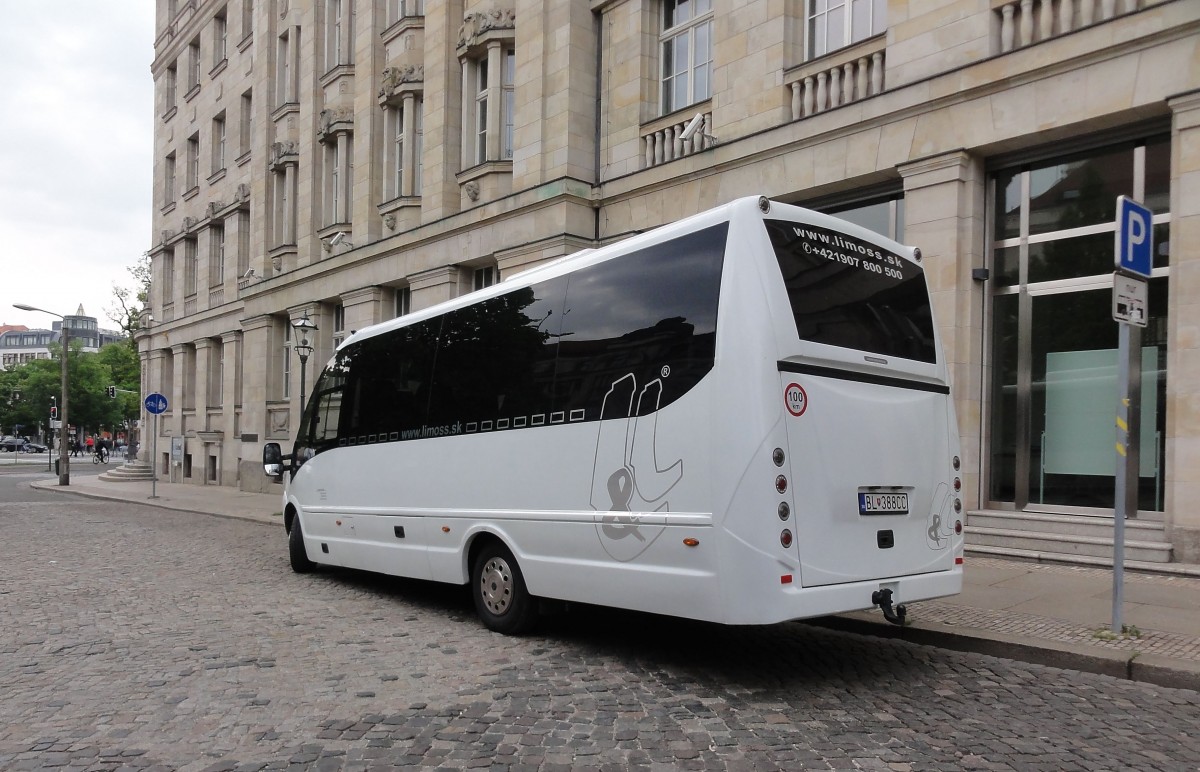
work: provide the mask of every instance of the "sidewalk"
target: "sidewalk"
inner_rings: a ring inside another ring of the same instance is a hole
[[[845,614],[816,621],[826,627],[1106,675],[1168,686],[1200,690],[1200,566],[1168,564],[1162,572],[1125,571],[1122,618],[1129,634],[1111,634],[1113,575],[1111,569],[1026,562],[967,554],[963,593],[951,598],[913,603],[908,609],[908,624],[902,628],[886,622],[878,610]],[[33,482],[35,488],[282,525],[280,495],[248,493],[225,487],[142,481],[112,482],[89,476],[73,476],[69,488],[59,488],[57,477]]]

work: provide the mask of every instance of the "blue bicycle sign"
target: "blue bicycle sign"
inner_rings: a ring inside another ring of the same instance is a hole
[[[159,393],[152,393],[145,398],[144,403],[147,410],[152,414],[158,415],[166,411],[168,404],[167,398]]]

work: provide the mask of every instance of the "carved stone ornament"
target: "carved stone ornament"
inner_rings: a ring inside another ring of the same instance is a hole
[[[224,209],[226,205],[219,201],[210,201],[207,207],[207,218],[217,218],[219,212]]]
[[[395,95],[401,88],[403,84],[424,82],[424,65],[404,65],[390,66],[383,69],[381,76],[381,86],[378,97],[385,99]]]
[[[397,223],[397,216],[393,213],[388,213],[383,216],[383,221],[386,227],[390,230],[395,230]]]
[[[288,428],[289,414],[286,410],[273,410],[269,412],[270,426],[270,430],[273,436],[280,433],[286,433]]]
[[[161,243],[165,244],[172,239],[174,235],[174,231],[170,229],[163,229],[161,232]]]
[[[491,10],[466,14],[459,31],[458,49],[470,48],[480,43],[480,38],[486,33],[493,30],[500,30],[515,29],[515,11],[511,9],[491,9]]]
[[[275,272],[281,272],[283,268],[283,261],[282,256],[276,256],[271,258],[272,266]]]
[[[465,184],[464,188],[468,198],[473,202],[478,200],[480,192],[480,187],[477,181],[472,180]]]
[[[317,141],[325,142],[340,132],[353,131],[353,108],[347,107],[333,109],[329,108],[321,111],[318,118]]]
[[[184,216],[182,223],[183,230],[186,232],[191,231],[194,227],[196,223],[196,219],[190,216]]]
[[[241,183],[237,186],[236,195],[236,200],[240,202],[249,200],[250,196],[250,186],[245,183]]]
[[[298,163],[298,153],[297,142],[288,140],[272,143],[269,161],[269,169],[275,171],[284,166]]]

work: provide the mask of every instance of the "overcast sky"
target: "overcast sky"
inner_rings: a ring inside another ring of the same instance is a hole
[[[74,314],[80,305],[106,329],[116,329],[107,312],[116,307],[112,285],[134,286],[128,270],[150,246],[153,127],[153,85],[149,67],[153,58],[154,2],[150,0],[0,0],[0,233],[0,324],[23,324],[31,328],[50,328],[53,316],[13,309],[13,303],[29,304],[59,314]]]

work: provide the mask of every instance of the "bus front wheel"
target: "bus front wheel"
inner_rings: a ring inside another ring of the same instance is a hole
[[[475,559],[472,572],[472,592],[477,612],[485,625],[493,631],[510,635],[518,635],[531,629],[537,621],[537,602],[528,592],[520,569],[511,552],[500,543],[484,545]]]
[[[307,556],[300,520],[297,514],[293,519],[292,526],[289,533],[289,557],[292,570],[296,573],[307,573],[313,570],[315,565]]]

